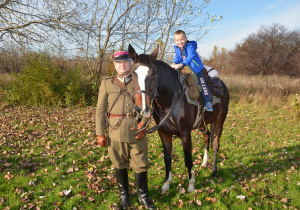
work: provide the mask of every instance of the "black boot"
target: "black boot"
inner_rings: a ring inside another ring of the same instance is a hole
[[[130,203],[130,199],[128,191],[128,174],[127,169],[116,169],[117,182],[119,186],[120,196],[121,201],[120,203],[121,209],[126,209],[131,205]]]
[[[139,197],[138,197],[140,204],[146,207],[147,209],[154,210],[155,208],[150,199],[148,196],[148,187],[147,176],[147,172],[144,172],[140,173],[135,173],[135,177],[137,185],[138,191],[138,193]]]

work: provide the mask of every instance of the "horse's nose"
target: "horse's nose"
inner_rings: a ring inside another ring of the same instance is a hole
[[[150,106],[146,105],[145,109],[141,109],[140,112],[140,116],[145,117],[147,117],[149,109],[149,107]]]

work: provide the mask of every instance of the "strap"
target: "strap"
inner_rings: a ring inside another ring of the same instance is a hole
[[[116,78],[118,77],[114,77],[114,79],[119,86],[119,88],[120,86],[122,90],[124,90],[129,99],[134,103],[135,103],[134,97],[128,92],[126,88],[127,84],[126,82],[124,86],[120,81],[118,81],[120,80]]]

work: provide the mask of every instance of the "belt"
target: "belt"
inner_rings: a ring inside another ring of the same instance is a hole
[[[113,118],[127,118],[131,119],[131,118],[135,117],[135,113],[128,113],[124,114],[119,114],[121,115],[115,114],[110,114],[109,116]]]

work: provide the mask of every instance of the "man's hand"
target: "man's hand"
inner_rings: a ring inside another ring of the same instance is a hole
[[[135,139],[137,140],[141,140],[145,135],[146,131],[145,129],[144,131],[140,132],[136,137]],[[144,123],[145,122],[140,122],[138,125],[138,130],[143,127]]]
[[[107,146],[107,139],[105,135],[98,135],[97,137],[97,141],[98,145],[103,146]]]

